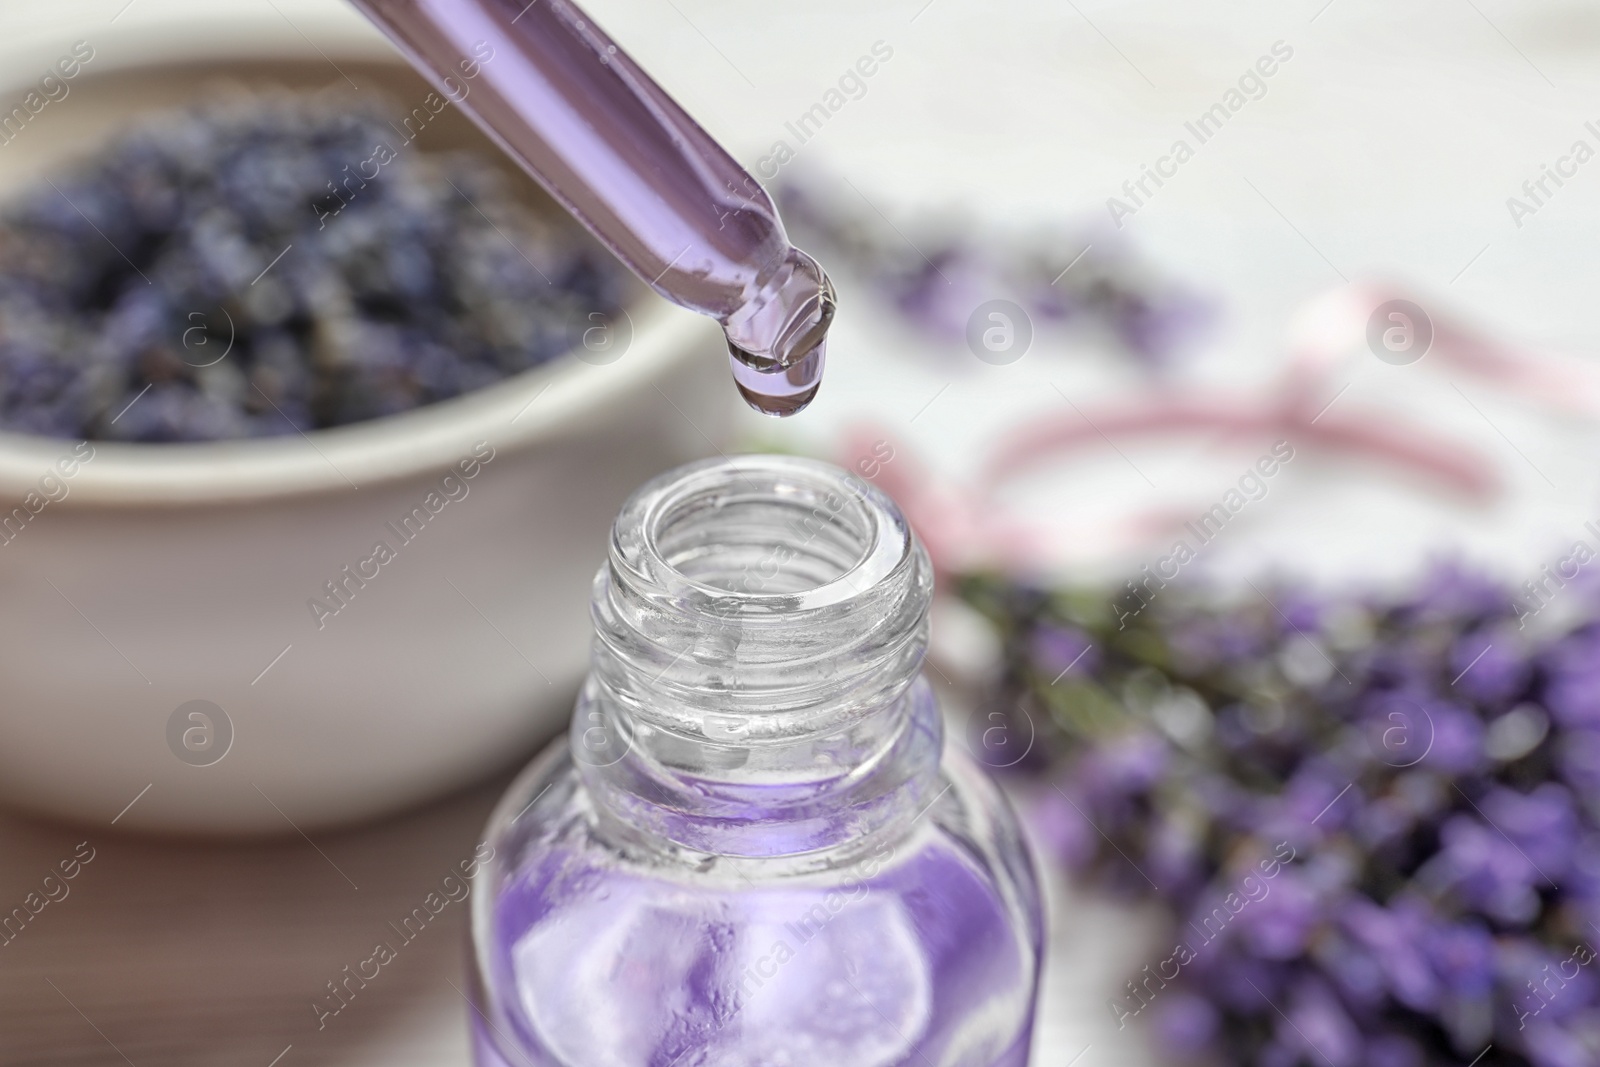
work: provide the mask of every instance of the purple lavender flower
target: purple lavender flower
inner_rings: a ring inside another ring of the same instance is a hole
[[[1111,235],[1040,233],[979,241],[937,233],[917,239],[915,248],[904,239],[903,229],[916,230],[915,221],[900,229],[851,204],[829,200],[818,187],[787,180],[775,190],[789,232],[832,262],[842,262],[918,331],[953,343],[964,337],[972,311],[990,298],[1016,301],[1038,325],[1087,328],[1114,341],[1122,353],[1150,372],[1166,371],[1215,319],[1214,304],[1185,287],[1157,277]],[[1076,260],[1074,248],[1084,249]]]
[[[1363,943],[1347,935],[1344,931],[1332,929],[1311,946],[1311,952],[1318,965],[1333,981],[1344,1000],[1358,1010],[1373,1012],[1384,1004],[1388,994],[1388,984],[1384,971],[1375,954]]]
[[[1486,925],[1477,919],[1459,922],[1438,921],[1430,925],[1422,932],[1421,947],[1434,972],[1450,991],[1458,997],[1475,999],[1487,996],[1493,988],[1495,970],[1494,943]]]
[[[1263,959],[1280,960],[1297,958],[1305,951],[1313,931],[1323,920],[1323,907],[1317,891],[1295,867],[1283,870],[1274,880],[1260,882],[1262,896],[1244,908],[1238,917],[1237,928],[1245,946],[1255,955]]]
[[[1084,800],[1070,799],[1064,793],[1073,792],[1073,786],[1067,785],[1060,794],[1054,789],[1046,790],[1031,807],[1029,822],[1043,847],[1069,870],[1084,871],[1096,855],[1101,840],[1083,811]]]
[[[1430,644],[1401,633],[1388,640],[1359,651],[1353,657],[1356,677],[1372,688],[1402,691],[1413,695],[1429,693],[1446,669],[1438,649]]]
[[[1099,667],[1099,657],[1094,648],[1094,643],[1085,631],[1077,627],[1047,623],[1039,627],[1032,636],[1030,650],[1034,662],[1052,683],[1064,677],[1086,677],[1092,675]]]
[[[1449,668],[1452,672],[1452,687],[1478,702],[1491,705],[1507,702],[1524,690],[1531,674],[1531,666],[1515,638],[1509,634],[1476,631],[1459,639],[1453,644],[1449,657]]]
[[[1554,1023],[1535,1021],[1529,1025],[1522,1039],[1522,1045],[1535,1067],[1595,1067],[1595,1050],[1572,1033]]]
[[[1600,796],[1600,729],[1585,729],[1570,730],[1562,739],[1559,748],[1559,762],[1563,775],[1569,784],[1588,797]]]
[[[1181,289],[1170,294],[1163,301],[1135,291],[1119,295],[1108,301],[1108,320],[1124,345],[1132,352],[1142,356],[1150,366],[1163,367],[1174,352],[1213,323],[1216,319],[1214,306]]]
[[[1080,768],[1079,776],[1090,792],[1106,798],[1127,796],[1143,791],[1161,780],[1170,765],[1172,747],[1159,736],[1150,733],[1131,732],[1100,744],[1095,751],[1095,757]]]
[[[1414,830],[1417,824],[1415,815],[1411,808],[1398,798],[1382,797],[1362,807],[1349,822],[1355,836],[1364,848],[1375,851],[1403,839]]]
[[[1327,599],[1308,590],[1290,589],[1275,600],[1275,605],[1285,620],[1285,634],[1303,634],[1314,638],[1321,633],[1328,606]]]
[[[934,251],[929,261],[914,267],[911,273],[884,280],[896,310],[924,330],[947,340],[961,340],[965,335],[968,318],[973,308],[992,296],[979,265],[954,250]]]
[[[1322,620],[1363,611],[1374,633],[1365,648],[1331,643],[1342,679],[1294,678],[1278,661],[1293,628],[1259,605],[1172,591],[1125,629],[1072,611],[1075,593],[1034,591],[1025,603],[994,591],[973,602],[1018,605],[1000,628],[1014,636],[1012,686],[1052,704],[1054,735],[1043,739],[1109,843],[1080,817],[1072,822],[1076,863],[1129,893],[1150,893],[1120,854],[1140,861],[1198,954],[1162,996],[1179,998],[1157,1033],[1198,1044],[1206,1033],[1219,1061],[1261,1067],[1359,1064],[1363,1067],[1459,1067],[1486,1052],[1479,1067],[1565,1067],[1600,1058],[1600,830],[1600,594],[1588,608],[1593,620],[1555,638],[1515,634],[1510,592],[1463,568],[1443,568],[1407,597],[1331,600],[1274,589],[1273,602],[1292,605],[1307,634]],[[1213,729],[1195,745],[1171,745],[1141,713],[1145,694],[1164,687],[1198,695],[1210,707]],[[1093,669],[1077,673],[1070,700],[1048,691],[1046,668],[1091,642]],[[1293,859],[1265,861],[1277,846]],[[1054,631],[1071,627],[1071,646]]]
[[[1455,620],[1463,618],[1473,622],[1486,618],[1505,617],[1514,614],[1509,590],[1480,571],[1453,560],[1444,560],[1435,564],[1419,582],[1414,593],[1401,607],[1404,612],[1417,618],[1427,620],[1438,619]]]
[[[1346,900],[1339,910],[1340,923],[1356,940],[1374,954],[1391,993],[1397,1001],[1417,1011],[1429,1012],[1439,1003],[1440,983],[1423,951],[1423,943],[1430,917],[1424,908],[1415,902],[1402,902],[1393,907],[1383,907],[1365,898],[1355,897]]]
[[[1172,650],[1180,659],[1187,671],[1197,673],[1213,667],[1235,665],[1256,660],[1265,653],[1269,636],[1249,620],[1230,616],[1192,620],[1172,635]]]
[[[1336,1067],[1356,1067],[1364,1062],[1364,1046],[1359,1029],[1338,998],[1324,981],[1307,975],[1295,984],[1284,1022],[1288,1025],[1289,1034],[1280,1029],[1278,1040],[1294,1048],[1296,1037],[1305,1058],[1326,1063]]]
[[[332,194],[336,178],[395,137],[381,105],[283,95],[217,103],[131,132],[85,164],[9,204],[0,220],[0,428],[40,435],[165,442],[282,435],[370,419],[446,399],[520,373],[573,349],[591,311],[616,312],[625,296],[622,269],[584,238],[523,208],[492,170],[469,158],[403,150],[348,197]]]
[[[1442,847],[1439,858],[1451,884],[1467,903],[1498,921],[1520,925],[1530,920],[1537,912],[1538,900],[1533,887],[1542,880],[1537,870],[1522,851],[1475,815],[1457,814],[1445,822],[1440,833]]]
[[[1222,1019],[1215,1006],[1202,996],[1180,992],[1167,994],[1156,1002],[1153,1024],[1157,1038],[1171,1056],[1186,1058],[1192,1058],[1207,1048],[1219,1032]]]
[[[1494,787],[1478,802],[1485,819],[1496,831],[1506,836],[1549,883],[1556,884],[1567,870],[1579,841],[1578,817],[1571,793],[1559,783],[1546,782],[1527,794],[1503,787]]]
[[[1315,825],[1325,832],[1333,832],[1361,809],[1363,797],[1351,774],[1326,760],[1312,760],[1296,771],[1277,801],[1274,814],[1286,821],[1285,831],[1292,827],[1309,828]],[[1274,831],[1268,828],[1265,836],[1273,836]]]
[[[1415,1039],[1399,1034],[1390,1033],[1380,1035],[1369,1040],[1366,1046],[1366,1067],[1423,1067],[1424,1054],[1419,1044]]]
[[[1556,644],[1544,657],[1545,667],[1551,674],[1545,691],[1544,702],[1558,723],[1571,728],[1600,728],[1600,631],[1587,631],[1570,637]]]
[[[1573,844],[1563,883],[1564,887],[1576,901],[1582,901],[1600,910],[1600,830],[1586,827],[1581,838]],[[1600,929],[1591,928],[1599,936]]]
[[[1297,1067],[1306,1061],[1300,1050],[1305,1046],[1303,1040],[1295,1036],[1292,1044],[1284,1042],[1281,1032],[1259,1049],[1254,1058],[1254,1067]],[[1307,1053],[1314,1058],[1314,1053]]]
[[[1485,760],[1483,723],[1476,714],[1452,702],[1430,701],[1423,706],[1432,732],[1431,744],[1423,761],[1429,766],[1451,774],[1457,774],[1478,768]]]
[[[1193,967],[1207,994],[1220,1008],[1249,1018],[1264,1017],[1274,1014],[1270,1002],[1284,994],[1285,968],[1234,950],[1231,945],[1220,945],[1215,953],[1203,950]],[[1205,937],[1202,931],[1195,936],[1203,943]],[[1199,929],[1191,924],[1187,931],[1193,932]]]

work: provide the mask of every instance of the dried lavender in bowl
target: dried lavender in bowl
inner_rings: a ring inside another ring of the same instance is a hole
[[[597,319],[617,312],[627,290],[620,268],[576,230],[521,206],[495,169],[469,155],[427,155],[382,117],[384,107],[285,95],[244,99],[160,118],[112,145],[71,173],[56,175],[0,214],[0,429],[55,437],[150,442],[198,441],[288,434],[373,419],[456,396],[527,370],[568,351]]]

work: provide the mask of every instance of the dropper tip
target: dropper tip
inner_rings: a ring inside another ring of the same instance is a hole
[[[741,395],[754,410],[772,417],[787,417],[805,409],[814,400],[821,383],[827,337],[836,311],[836,295],[830,279],[817,261],[801,250],[790,246],[781,267],[775,270],[764,291],[723,322],[734,379]]]

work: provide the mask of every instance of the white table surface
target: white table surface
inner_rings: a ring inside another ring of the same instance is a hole
[[[1261,100],[1252,103],[1129,223],[1128,234],[1164,269],[1217,295],[1227,316],[1192,371],[1198,380],[1242,387],[1273,372],[1293,310],[1345,276],[1402,278],[1436,306],[1541,347],[1600,352],[1591,241],[1600,221],[1600,162],[1587,167],[1523,228],[1513,225],[1504,202],[1600,115],[1600,11],[1577,3],[1433,0],[1400,8],[1374,0],[1256,0],[1200,5],[1173,0],[813,2],[759,7],[722,0],[590,0],[589,10],[718,135],[751,161],[878,39],[895,55],[793,164],[820,174],[845,173],[876,207],[909,226],[914,211],[961,211],[985,231],[1103,218],[1104,202],[1278,39],[1296,49]],[[458,995],[464,910],[454,905],[344,1014],[318,1033],[310,999],[471,846],[501,781],[373,828],[263,845],[164,843],[0,815],[0,906],[8,907],[84,838],[99,851],[63,900],[0,952],[0,1063],[268,1064],[465,1064],[465,1007]],[[1400,574],[1440,547],[1453,547],[1513,576],[1529,573],[1600,510],[1592,424],[1560,419],[1478,384],[1361,358],[1348,365],[1348,403],[1383,405],[1480,449],[1510,487],[1496,509],[1471,508],[1336,458],[1312,458],[1211,561],[1218,570],[1276,567],[1329,579]],[[1060,405],[1052,384],[1090,401],[1129,384],[1092,346],[1039,351],[1006,368],[940,356],[895,334],[869,301],[846,296],[826,387],[811,416],[780,434],[825,451],[837,430],[871,417],[951,479],[968,475],[984,442],[1020,416]],[[1105,1000],[1147,954],[1153,924],[1059,884],[1036,1064],[1054,1067],[1149,1063],[1137,1035],[1115,1031]],[[130,50],[159,48],[212,0],[125,0],[34,7],[10,0],[0,18],[44,58],[78,35]],[[228,0],[258,21],[260,34],[385,47],[336,0]],[[1163,499],[1205,501],[1235,477],[1237,455],[1198,445],[1133,453]],[[1146,490],[1110,468],[1071,471],[1032,486],[1036,500],[1082,511],[1136,506]]]

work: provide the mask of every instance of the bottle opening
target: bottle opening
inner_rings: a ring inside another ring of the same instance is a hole
[[[690,479],[662,502],[648,536],[664,565],[690,582],[721,591],[759,596],[791,595],[816,591],[845,577],[865,562],[879,532],[864,499],[851,496],[839,478],[809,478],[804,468],[751,467],[711,479]]]
[[[881,595],[881,584],[911,563],[914,541],[899,509],[873,486],[835,467],[796,457],[753,455],[689,465],[644,486],[623,510],[614,529],[613,564],[637,591],[675,598],[678,610],[704,613],[709,620],[790,615]]]

